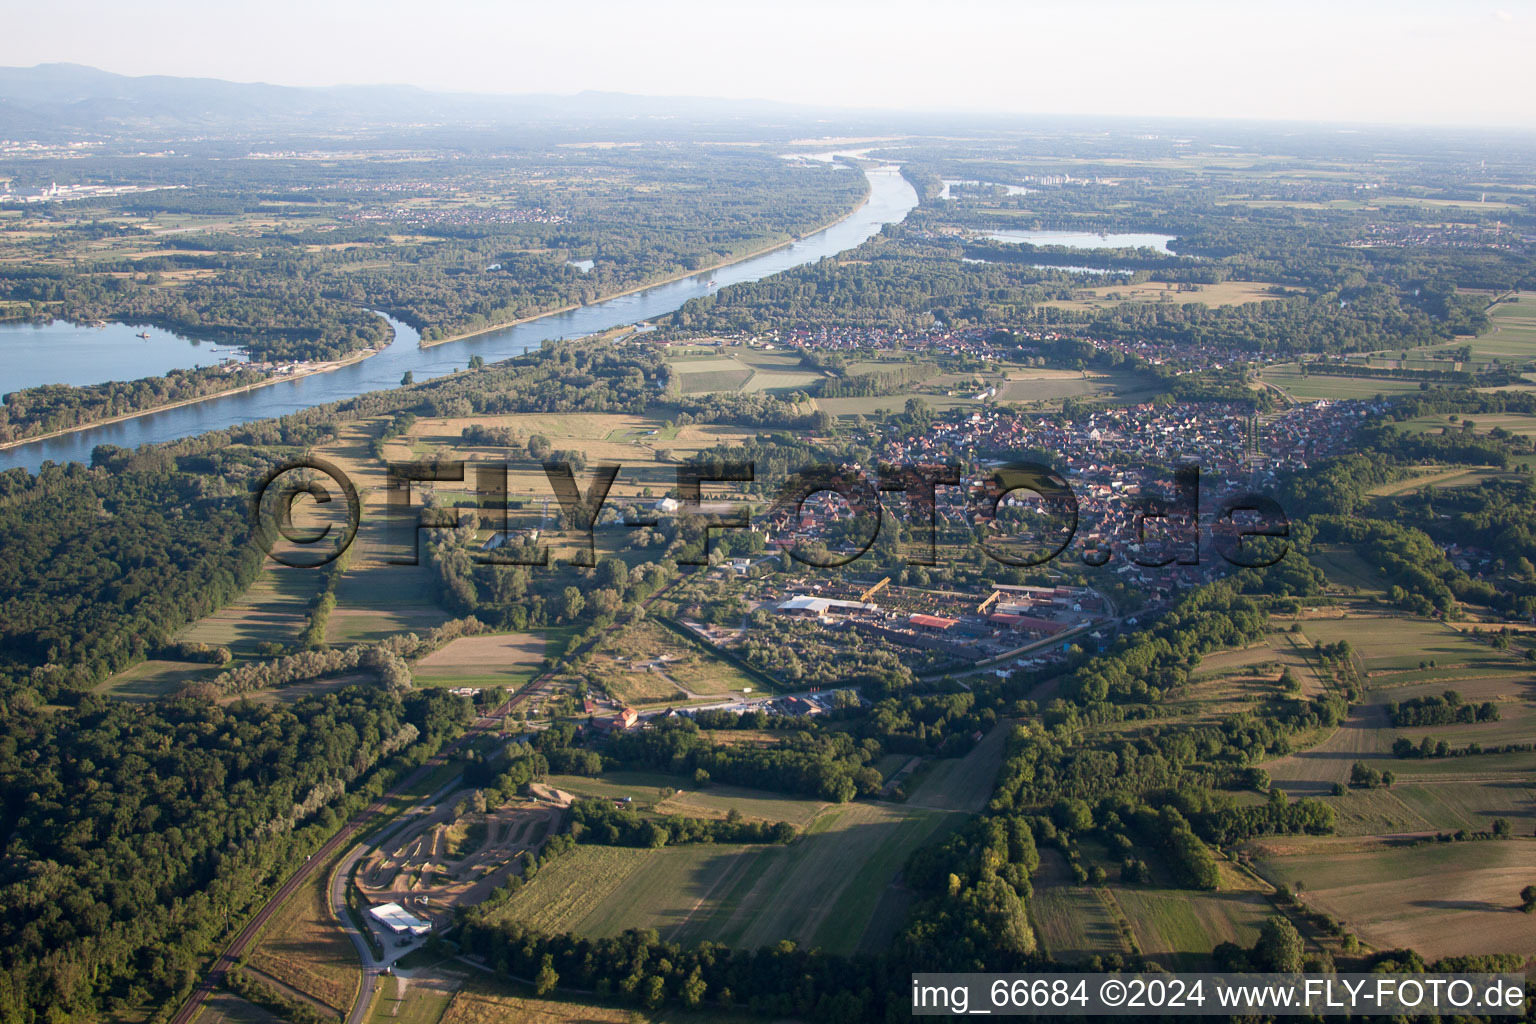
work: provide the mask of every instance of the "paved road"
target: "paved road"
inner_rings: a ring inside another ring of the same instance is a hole
[[[459,739],[449,744],[393,788],[354,817],[294,872],[247,923],[216,959],[205,978],[171,1019],[169,1024],[189,1024],[201,1010],[208,997],[223,981],[230,968],[247,953],[261,930],[287,898],[312,879],[316,871],[384,814],[392,800],[418,785],[440,767],[462,746],[479,734],[491,730],[519,699],[519,693],[494,711],[491,717],[477,719]]]
[[[392,800],[414,787],[449,760],[453,753],[480,734],[494,730],[515,706],[526,701],[551,673],[544,673],[528,682],[488,716],[477,719],[466,732],[342,827],[334,836],[300,866],[249,921],[219,955],[205,977],[171,1019],[169,1024],[190,1024],[236,962],[248,952],[259,932],[288,897],[313,878],[313,873],[380,818]],[[379,970],[364,939],[348,926],[346,930],[360,946],[364,974],[359,996],[348,1017],[349,1024],[359,1024],[370,1003]],[[684,573],[652,594],[643,604],[647,607],[692,574]],[[617,621],[601,634],[584,644],[572,656],[591,650],[607,634],[622,625]],[[404,817],[419,813],[434,797],[418,803]],[[347,921],[344,910],[337,915],[340,920]],[[354,852],[360,857],[363,846]],[[332,902],[336,899],[333,885]]]
[[[415,946],[386,951],[383,959],[376,958],[366,936],[354,925],[347,909],[347,886],[352,870],[376,843],[357,843],[341,861],[331,879],[329,896],[332,912],[352,941],[362,965],[363,974],[357,998],[347,1018],[347,1024],[362,1024],[371,1006],[379,977],[395,960],[411,951]],[[458,787],[461,776],[456,778],[398,819],[394,826],[378,838],[381,844],[412,824],[419,815],[430,810]]]

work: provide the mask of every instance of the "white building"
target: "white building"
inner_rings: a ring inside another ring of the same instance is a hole
[[[398,938],[407,942],[412,938],[427,935],[432,929],[432,923],[413,914],[397,903],[392,902],[369,908],[369,914],[386,927]]]

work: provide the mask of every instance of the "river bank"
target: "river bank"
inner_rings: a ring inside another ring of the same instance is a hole
[[[93,420],[73,426],[0,443],[0,451],[63,437],[80,432],[121,423],[145,416],[186,407],[217,399],[254,391],[274,385],[297,380],[310,375],[331,372],[362,361],[383,352],[395,340],[392,332],[391,341],[380,347],[362,350],[343,359],[314,364],[291,374],[275,375],[263,380],[172,402],[160,404],[105,418]]]
[[[583,305],[595,305],[700,275],[712,273],[774,252],[797,243],[805,238],[833,228],[855,216],[870,203],[873,192],[871,187],[856,206],[844,214],[813,228],[800,237],[793,237],[705,267],[651,280],[624,290],[603,295],[586,304],[577,303],[485,327],[472,331],[430,341],[422,340],[419,344],[423,348],[461,341],[583,308]]]
[[[371,356],[321,372],[278,378],[246,391],[222,392],[175,407],[139,412],[109,424],[99,421],[49,437],[34,437],[0,450],[0,471],[20,467],[34,471],[45,462],[88,462],[99,443],[135,448],[279,417],[308,408],[345,401],[367,393],[396,388],[407,371],[418,384],[463,370],[476,355],[489,364],[533,350],[549,340],[587,336],[668,316],[692,299],[715,292],[706,282],[716,275],[719,287],[759,280],[847,251],[876,235],[886,224],[900,223],[917,204],[916,192],[894,167],[860,167],[871,187],[864,203],[831,226],[751,258],[563,312],[550,313],[521,324],[484,332],[451,344],[420,345],[417,330],[383,312],[395,332],[395,342]]]

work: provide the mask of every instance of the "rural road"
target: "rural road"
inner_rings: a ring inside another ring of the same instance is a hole
[[[413,788],[448,761],[454,752],[477,735],[492,729],[518,699],[519,693],[492,712],[490,716],[477,719],[459,738],[446,746],[394,787],[350,820],[318,850],[303,862],[219,954],[204,979],[194,990],[168,1024],[190,1024],[202,1009],[206,1000],[221,983],[231,967],[248,952],[261,930],[287,898],[310,880],[318,869],[385,813],[392,800]],[[371,989],[365,971],[365,985]],[[355,1007],[352,1019],[359,1019]]]
[[[380,835],[376,844],[360,842],[343,858],[331,878],[329,896],[332,913],[348,935],[357,951],[363,967],[362,979],[356,1000],[346,1020],[346,1024],[362,1024],[372,1003],[379,976],[397,957],[388,955],[382,960],[375,957],[365,935],[354,925],[347,911],[347,882],[354,868],[373,846],[381,844],[410,825],[419,815],[431,809],[458,786],[461,777],[457,777],[402,816],[388,831]],[[409,951],[401,949],[397,956]]]
[[[500,720],[510,713],[514,706],[525,701],[550,674],[546,672],[531,680],[488,715],[476,719],[464,733],[353,818],[294,872],[217,956],[202,982],[195,988],[168,1024],[189,1024],[197,1017],[209,996],[220,986],[229,970],[249,951],[264,926],[293,893],[313,878],[314,872],[384,814],[391,801],[414,787],[449,760],[452,754],[478,735],[499,727]],[[366,1014],[380,969],[373,961],[365,940],[348,927],[365,965],[359,997],[348,1017],[349,1024],[358,1024]],[[659,589],[642,603],[647,607],[692,574],[683,574]],[[573,653],[584,653],[622,623],[615,623]],[[438,794],[434,794],[401,816],[406,820],[431,803]],[[367,848],[359,844],[353,854],[360,856]],[[334,908],[336,896],[334,884],[331,896]],[[339,920],[345,921],[344,911],[337,914]]]

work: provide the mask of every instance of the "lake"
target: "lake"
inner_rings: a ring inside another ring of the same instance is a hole
[[[88,461],[93,447],[103,443],[129,447],[172,440],[268,418],[397,386],[407,370],[417,383],[464,369],[473,355],[492,363],[536,348],[546,340],[580,337],[668,315],[687,301],[732,284],[754,281],[845,251],[873,237],[887,223],[900,222],[917,204],[917,195],[894,166],[865,169],[872,190],[866,203],[844,220],[800,240],[734,264],[645,288],[632,293],[453,342],[421,348],[417,331],[394,319],[395,341],[378,354],[338,369],[161,411],[0,450],[0,470],[21,466],[35,471],[45,461]]]
[[[1023,186],[1003,184],[970,179],[953,179],[946,178],[941,179],[943,186],[937,198],[948,200],[952,199],[951,188],[955,186],[968,186],[1002,188],[1006,195],[1012,196],[1029,194],[1032,190]]]
[[[229,345],[191,339],[159,328],[115,323],[97,327],[54,321],[50,323],[20,322],[0,323],[0,395],[27,388],[51,384],[86,385],[163,375],[170,370],[213,366],[228,360],[245,361],[245,353]],[[146,340],[137,336],[140,332],[150,335]]]
[[[1014,243],[1026,243],[1038,246],[1060,246],[1069,248],[1090,249],[1150,248],[1172,255],[1168,245],[1176,236],[1146,233],[1101,233],[1061,230],[1004,230],[985,233],[988,238],[999,241]]]

